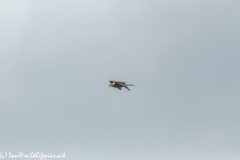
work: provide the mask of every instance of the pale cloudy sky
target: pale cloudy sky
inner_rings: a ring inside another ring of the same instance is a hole
[[[4,0],[0,2],[0,95],[0,125],[1,129],[0,138],[0,152],[42,152],[54,154],[66,153],[66,160],[208,160],[240,160],[240,129],[239,125],[240,101],[240,49],[239,44],[240,38],[240,1],[236,0],[90,0],[81,1],[47,0],[25,1]],[[129,91],[125,89],[121,91],[108,87],[110,79],[122,80],[136,85]]]

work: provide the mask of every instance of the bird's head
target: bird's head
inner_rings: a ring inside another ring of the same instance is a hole
[[[110,82],[110,83],[109,87],[114,85],[115,83],[115,81],[113,80],[108,81]]]

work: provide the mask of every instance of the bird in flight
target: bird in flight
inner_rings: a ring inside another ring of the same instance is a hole
[[[130,89],[126,86],[135,86],[132,84],[127,84],[124,82],[112,80],[108,81],[110,82],[109,88],[110,87],[118,88],[120,91],[122,87],[124,87],[130,91]]]

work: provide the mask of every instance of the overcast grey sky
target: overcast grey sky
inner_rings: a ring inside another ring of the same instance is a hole
[[[240,0],[87,0],[83,1],[45,0],[24,0],[20,1],[4,0],[0,2],[0,127],[0,152],[42,152],[54,154],[66,153],[66,160],[240,160],[240,154],[240,97],[240,77],[239,73],[240,63],[240,17]],[[110,79],[122,80],[136,85],[129,91],[125,89],[120,90],[108,87]]]

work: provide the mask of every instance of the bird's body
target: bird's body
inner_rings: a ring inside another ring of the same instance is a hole
[[[109,88],[111,85],[111,87],[118,88],[120,91],[122,87],[124,87],[130,91],[130,89],[126,86],[135,86],[131,84],[127,84],[124,82],[112,80],[108,81],[110,82]]]

